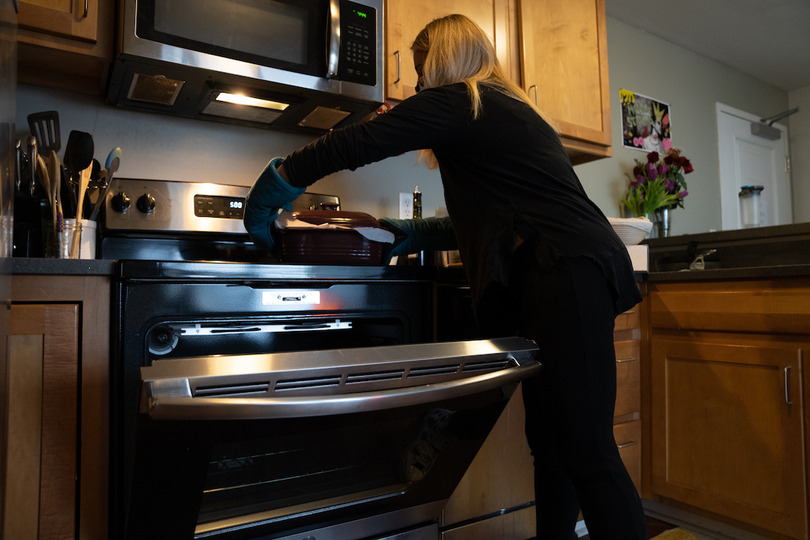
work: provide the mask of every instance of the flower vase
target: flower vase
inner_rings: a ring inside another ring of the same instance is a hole
[[[652,229],[648,238],[665,238],[669,236],[671,228],[671,208],[659,208],[647,217],[652,221],[653,225]]]

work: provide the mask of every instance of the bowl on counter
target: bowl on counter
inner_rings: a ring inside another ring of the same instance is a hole
[[[652,222],[646,218],[607,218],[612,227],[624,244],[626,246],[636,245],[646,238],[652,228]]]

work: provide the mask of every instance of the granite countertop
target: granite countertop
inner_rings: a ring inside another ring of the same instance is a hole
[[[67,259],[45,258],[12,258],[11,274],[30,275],[112,275],[115,261],[104,259]]]
[[[685,235],[643,241],[649,248],[649,273],[646,280],[652,282],[675,281],[705,281],[810,276],[810,223],[795,224]],[[707,270],[684,270],[697,253],[709,253],[705,258]]]
[[[636,273],[636,278],[654,282],[677,281],[707,281],[810,276],[810,223],[797,224],[685,235],[643,241],[649,248],[649,273]],[[12,258],[11,274],[48,275],[112,275],[116,260],[78,259]],[[688,254],[700,253],[709,250],[714,250],[713,254],[706,257],[708,270],[681,270],[677,266],[688,267]],[[449,268],[438,268],[438,278],[440,282],[464,282],[463,268]],[[662,266],[662,260],[670,264],[666,271],[660,271]]]

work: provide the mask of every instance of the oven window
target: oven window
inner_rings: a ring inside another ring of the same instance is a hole
[[[158,526],[173,537],[233,539],[275,537],[278,533],[311,528],[396,511],[447,499],[452,493],[500,415],[511,394],[499,388],[462,397],[397,408],[351,414],[256,420],[180,421],[155,420],[140,414],[135,442],[135,460],[130,497],[127,538],[144,538]]]

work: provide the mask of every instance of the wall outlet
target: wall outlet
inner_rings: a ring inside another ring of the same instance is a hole
[[[411,193],[407,193],[399,192],[399,219],[413,219],[413,196]]]

